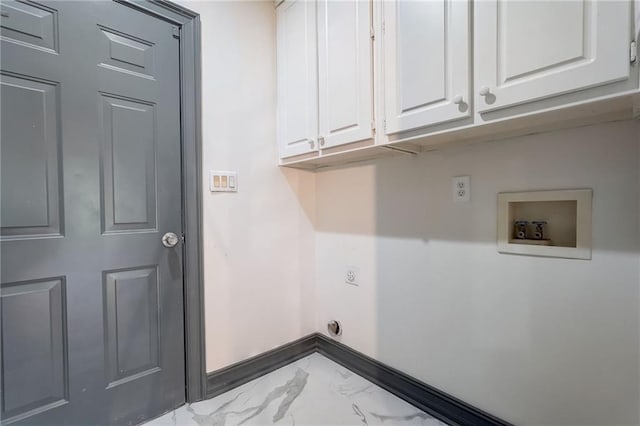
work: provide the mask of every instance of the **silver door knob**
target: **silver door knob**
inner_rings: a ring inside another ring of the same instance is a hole
[[[178,242],[179,240],[178,236],[174,233],[172,232],[168,232],[163,235],[162,240],[163,245],[168,248],[174,247]]]
[[[314,149],[315,144],[314,140],[309,140],[309,145],[310,149]]]
[[[462,95],[458,95],[453,98],[453,103],[459,105],[463,103],[463,97]]]

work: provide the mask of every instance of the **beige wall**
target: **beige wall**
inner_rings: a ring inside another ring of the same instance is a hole
[[[182,1],[184,5],[201,14],[202,25],[203,145],[204,192],[203,197],[203,220],[206,338],[206,365],[209,372],[283,344],[314,331],[312,294],[313,274],[313,174],[278,168],[275,138],[275,11],[272,2],[219,1],[215,2]],[[207,174],[212,169],[238,171],[238,194],[215,194],[208,191]]]
[[[317,174],[316,270],[318,329],[323,330],[328,319],[340,319],[344,327],[342,342],[485,410],[520,425],[639,425],[638,409],[640,397],[639,310],[640,264],[639,179],[640,123],[626,122],[555,132],[410,157],[391,158]],[[593,187],[593,261],[529,257],[499,254],[496,249],[497,192],[508,191]],[[472,201],[467,205],[452,202],[451,176],[471,175]],[[344,265],[359,266],[361,282],[359,288],[344,284]]]

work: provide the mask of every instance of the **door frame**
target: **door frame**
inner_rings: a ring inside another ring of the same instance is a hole
[[[204,331],[204,291],[202,267],[202,174],[201,159],[202,145],[201,122],[201,56],[200,15],[190,10],[167,0],[112,0],[126,6],[175,25],[179,30],[180,75],[182,184],[182,222],[184,236],[183,251],[183,279],[185,375],[185,394],[187,402],[194,402],[206,398],[205,340]]]

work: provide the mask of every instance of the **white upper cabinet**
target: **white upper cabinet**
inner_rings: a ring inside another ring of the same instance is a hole
[[[484,112],[525,103],[627,79],[630,75],[631,2],[612,0],[593,1],[587,0],[539,1],[483,0],[475,3],[474,23],[475,75],[476,106],[478,111]]]
[[[277,64],[278,128],[277,135],[280,157],[284,158],[318,151],[317,139],[318,134],[317,87],[316,12],[315,2],[302,0],[287,0],[277,8]]]
[[[318,7],[319,107],[319,117],[320,135],[323,139],[321,148],[327,148],[373,138],[373,76],[371,28],[372,24],[371,5],[370,1],[352,0],[318,0]]]
[[[381,146],[412,152],[420,151],[420,146],[457,140],[523,132],[546,125],[563,126],[570,120],[588,122],[591,116],[627,118],[626,111],[640,101],[639,79],[640,63],[633,60],[634,13],[640,0],[284,0],[275,0],[277,7],[278,140],[282,165],[298,165],[304,168],[313,168],[383,153]]]
[[[470,87],[471,78],[470,61],[470,41],[469,2],[465,0],[439,0],[427,1],[405,0],[391,0],[382,2],[384,33],[384,103],[387,135],[471,116]]]

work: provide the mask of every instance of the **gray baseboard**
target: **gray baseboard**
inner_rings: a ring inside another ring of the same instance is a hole
[[[318,352],[429,414],[451,425],[466,426],[511,426],[509,423],[474,407],[460,400],[380,362],[356,351],[323,335],[315,333],[275,349],[209,374],[207,378],[207,397],[210,398],[225,392],[313,353]]]
[[[315,333],[287,344],[240,362],[231,365],[222,369],[207,374],[207,382],[206,395],[208,399],[228,391],[313,353],[317,351],[317,337]]]
[[[404,373],[352,349],[325,336],[318,334],[316,336],[318,352],[402,399],[433,416],[451,425],[488,426],[510,426],[509,423],[482,411],[458,399],[420,381]]]

